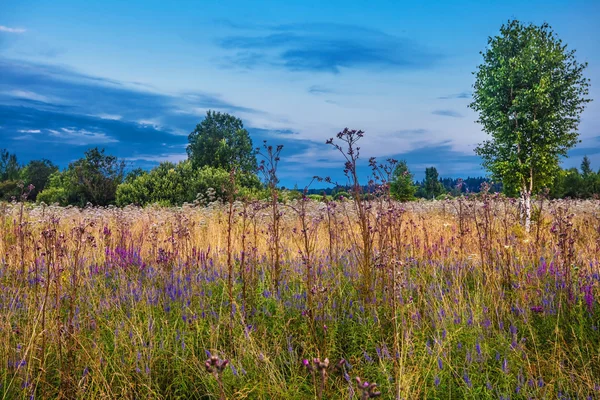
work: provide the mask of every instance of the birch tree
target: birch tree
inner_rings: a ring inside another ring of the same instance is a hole
[[[578,124],[588,99],[589,80],[583,74],[588,63],[579,63],[575,57],[575,50],[568,49],[545,22],[540,27],[532,24],[525,25],[515,19],[501,27],[499,36],[488,38],[488,45],[482,53],[483,62],[477,69],[471,108],[479,113],[478,123],[491,138],[480,144],[475,151],[482,158],[484,167],[489,170],[494,178],[502,181],[504,189],[508,195],[519,195],[522,207],[522,218],[526,231],[530,230],[531,212],[531,196],[538,190],[551,184],[559,169],[560,157],[567,157],[567,151],[578,143]]]

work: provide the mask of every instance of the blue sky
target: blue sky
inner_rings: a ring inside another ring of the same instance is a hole
[[[243,120],[257,146],[264,140],[284,146],[280,171],[283,185],[306,185],[313,175],[329,175],[341,182],[342,159],[323,142],[345,127],[365,130],[360,150],[366,161],[369,157],[405,159],[417,178],[422,178],[426,166],[436,166],[442,176],[464,177],[484,174],[472,148],[486,138],[468,107],[474,72],[488,37],[510,18],[536,23],[548,22],[569,47],[577,50],[577,60],[589,62],[586,74],[592,81],[590,98],[598,99],[600,76],[600,1],[457,1],[453,2],[349,1],[159,1],[1,0],[0,5],[0,147],[16,153],[21,161],[44,157],[64,166],[95,145],[128,160],[132,166],[150,167],[163,160],[184,160],[187,135],[210,109],[232,113]],[[600,104],[596,100],[585,110],[580,127],[581,142],[564,165],[577,167],[586,153],[595,169],[600,167]]]

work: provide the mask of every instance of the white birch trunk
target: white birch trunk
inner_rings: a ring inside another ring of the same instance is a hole
[[[521,191],[521,197],[520,201],[521,205],[521,217],[524,222],[526,232],[529,233],[531,226],[531,192],[525,189]]]

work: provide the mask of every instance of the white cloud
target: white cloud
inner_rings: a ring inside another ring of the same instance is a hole
[[[122,118],[122,116],[121,115],[111,114],[99,114],[95,116],[101,119],[108,120],[121,120]]]
[[[34,137],[28,134],[26,135],[22,135],[13,137],[13,140],[35,140]]]
[[[26,32],[26,29],[20,28],[13,28],[1,25],[0,26],[0,32],[13,33],[20,34]]]
[[[158,120],[147,119],[143,119],[137,121],[138,124],[144,127],[150,127],[156,130],[162,129],[161,128],[161,126]]]
[[[102,132],[94,132],[83,129],[69,128],[62,128],[58,130],[49,129],[50,136],[59,139],[66,144],[79,145],[101,144],[118,142],[118,140],[109,136]]]
[[[36,134],[41,132],[41,130],[37,129],[35,130],[20,130],[17,132],[31,134],[33,133]]]
[[[12,90],[8,92],[8,94],[14,97],[31,100],[44,102],[47,103],[51,102],[51,99],[48,97],[31,91],[23,90]]]

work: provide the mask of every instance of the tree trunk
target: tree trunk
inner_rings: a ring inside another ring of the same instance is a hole
[[[531,191],[522,188],[521,193],[521,199],[520,199],[522,210],[521,208],[521,213],[522,219],[524,223],[526,232],[529,233],[531,226]]]

